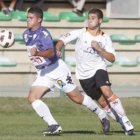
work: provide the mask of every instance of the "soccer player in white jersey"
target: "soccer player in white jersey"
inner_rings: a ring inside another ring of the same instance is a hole
[[[103,110],[98,107],[98,106],[89,96],[80,94],[80,93],[76,86],[73,82],[70,71],[67,66],[62,60],[57,57],[56,50],[54,46],[52,38],[49,32],[46,28],[41,25],[43,18],[43,11],[38,7],[32,7],[28,10],[27,17],[27,28],[23,34],[23,35],[26,45],[28,53],[30,59],[34,65],[37,71],[37,74],[36,79],[33,83],[29,92],[29,94],[28,99],[36,113],[48,124],[48,129],[42,133],[45,135],[52,134],[57,134],[61,133],[62,129],[60,125],[58,123],[54,118],[51,113],[48,106],[41,99],[48,91],[53,90],[54,86],[55,86],[64,91],[69,98],[73,101],[78,104],[81,104],[85,106],[93,112],[95,112],[98,116],[102,124],[105,133],[109,131],[109,128],[110,124],[106,114]]]
[[[78,29],[67,33],[61,36],[60,39],[56,45],[56,46],[57,51],[59,56],[61,48],[71,41],[77,39],[75,47],[76,67],[76,75],[79,80],[81,85],[83,89],[87,94],[88,95],[94,99],[98,100],[98,101],[102,106],[105,100],[103,99],[102,95],[104,95],[113,110],[111,110],[116,118],[116,119],[121,125],[125,131],[126,136],[127,135],[131,135],[133,134],[133,130],[134,128],[130,121],[127,117],[124,109],[118,96],[115,95],[111,89],[111,84],[108,77],[106,60],[113,63],[115,60],[115,51],[113,47],[112,46],[112,42],[109,36],[102,31],[100,27],[101,23],[102,23],[103,15],[102,11],[99,9],[91,9],[88,14],[87,24],[87,28]],[[108,110],[108,106],[104,107],[107,111]],[[114,118],[112,114],[112,118]]]

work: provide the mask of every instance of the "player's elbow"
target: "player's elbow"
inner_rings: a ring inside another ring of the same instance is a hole
[[[55,53],[53,50],[50,54],[50,58],[54,57]]]
[[[112,63],[116,62],[115,61],[115,56],[113,55],[112,59]]]
[[[56,45],[56,50],[59,50],[60,51],[63,46],[64,48],[64,42],[61,40],[59,40]]]
[[[114,56],[112,57],[110,62],[114,63],[115,61],[115,57]]]
[[[54,57],[55,53],[54,49],[47,50],[49,51],[49,52],[47,57],[50,58]]]
[[[115,56],[112,54],[110,54],[108,58],[108,61],[112,62],[111,63],[115,62]]]

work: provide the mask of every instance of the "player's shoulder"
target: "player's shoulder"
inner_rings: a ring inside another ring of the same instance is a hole
[[[102,31],[102,35],[107,38],[110,38],[110,35],[105,32]]]
[[[87,29],[85,27],[80,29],[79,28],[79,32],[86,32]]]
[[[42,26],[40,29],[40,34],[43,38],[44,37],[50,36],[50,32],[44,27]]]
[[[104,32],[102,32],[102,35],[105,39],[110,40],[111,40],[111,39],[110,35]]]
[[[29,33],[29,29],[26,29],[23,33],[23,35],[28,34]]]
[[[29,29],[26,29],[23,33],[22,35],[25,41],[26,43],[27,41],[27,37],[29,33]]]
[[[74,30],[73,34],[77,34],[78,36],[81,35],[82,35],[86,32],[86,28],[82,28]]]
[[[74,30],[73,31],[81,33],[86,32],[86,28],[82,28]]]

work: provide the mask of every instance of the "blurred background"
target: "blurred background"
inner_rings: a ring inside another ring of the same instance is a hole
[[[140,0],[86,0],[83,7],[81,11],[75,11],[75,7],[67,0],[37,0],[39,1],[31,0],[17,0],[16,2],[11,0],[3,0],[5,7],[1,4],[0,19],[0,30],[6,29],[10,30],[14,33],[15,37],[15,43],[12,47],[5,49],[0,46],[0,96],[27,96],[29,88],[34,78],[35,74],[35,70],[29,60],[26,52],[26,48],[24,44],[22,34],[26,27],[26,19],[27,17],[26,12],[29,7],[36,4],[42,7],[44,11],[43,25],[48,28],[51,33],[55,43],[61,34],[63,34],[74,29],[79,29],[86,26],[87,11],[91,8],[98,8],[102,10],[104,14],[104,17],[102,25],[102,30],[111,36],[113,42],[113,46],[116,50],[117,56],[115,63],[108,63],[108,68],[110,80],[112,84],[113,90],[120,96],[140,96],[140,31]],[[75,67],[74,46],[74,42],[70,43],[72,44],[67,45],[64,51],[64,59],[70,68],[75,82],[76,82],[80,89],[79,83],[75,77]],[[55,94],[49,94],[46,96],[61,96],[62,94],[59,90],[55,90]],[[10,4],[13,2],[12,7]]]

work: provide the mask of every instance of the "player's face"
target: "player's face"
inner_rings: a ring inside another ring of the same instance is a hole
[[[39,18],[36,14],[30,13],[28,13],[27,18],[27,27],[31,29],[32,30],[36,30],[41,24],[41,18]]]
[[[103,20],[99,19],[97,15],[92,13],[90,15],[89,13],[87,24],[89,29],[95,29],[100,26],[100,25],[102,21]]]

